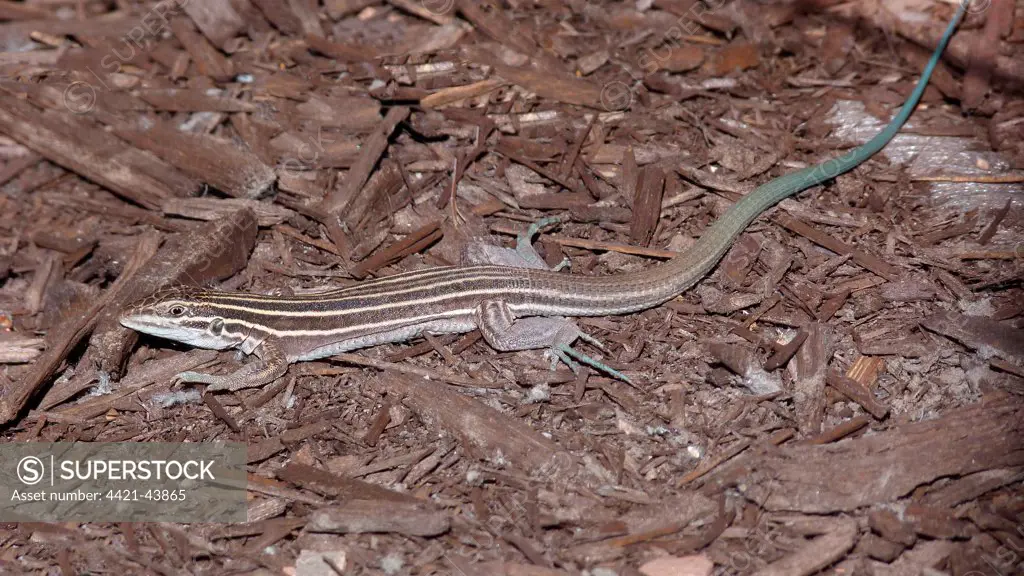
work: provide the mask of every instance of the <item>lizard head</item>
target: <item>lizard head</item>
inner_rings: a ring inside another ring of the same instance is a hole
[[[162,290],[127,307],[119,319],[121,325],[142,333],[184,343],[195,347],[220,350],[238,346],[247,337],[244,332],[230,329],[224,316],[224,312],[203,296],[205,292],[197,288],[175,287]]]

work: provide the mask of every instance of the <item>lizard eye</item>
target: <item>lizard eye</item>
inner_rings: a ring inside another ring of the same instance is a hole
[[[180,305],[175,305],[168,309],[169,315],[176,316],[182,316],[185,312],[185,307]]]

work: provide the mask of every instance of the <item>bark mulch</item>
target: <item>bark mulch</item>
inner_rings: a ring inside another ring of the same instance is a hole
[[[663,0],[633,2],[414,0],[0,1],[0,432],[5,442],[246,442],[250,520],[243,524],[0,524],[0,572],[42,574],[384,574],[657,576],[710,574],[999,575],[1024,572],[1024,221],[1021,206],[1024,159],[1024,4],[1010,0],[975,2],[906,131],[931,149],[960,138],[971,171],[941,165],[922,175],[881,154],[845,176],[786,201],[748,227],[711,276],[664,306],[631,315],[579,319],[608,349],[580,348],[632,377],[633,386],[591,370],[550,369],[541,352],[497,353],[477,333],[433,336],[296,365],[265,388],[203,396],[201,387],[174,387],[172,375],[185,370],[228,372],[251,360],[140,336],[116,323],[125,305],[172,284],[194,284],[261,293],[301,293],[424,267],[460,263],[465,246],[482,241],[506,245],[531,221],[557,214],[563,223],[539,236],[537,247],[551,265],[569,258],[573,274],[628,275],[684,251],[734,200],[769,179],[834,156],[858,143],[836,135],[838,104],[853,102],[884,123],[902,103],[955,7],[949,2],[862,3]],[[952,186],[957,203],[934,200],[937,185]]]

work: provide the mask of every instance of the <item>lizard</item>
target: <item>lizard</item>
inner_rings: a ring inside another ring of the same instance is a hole
[[[657,306],[687,291],[713,269],[748,225],[776,203],[857,167],[887,145],[910,116],[969,2],[962,1],[908,99],[887,126],[869,141],[836,158],[770,180],[736,202],[686,250],[665,263],[628,275],[593,276],[562,273],[546,267],[529,242],[531,237],[554,218],[535,223],[518,239],[518,266],[482,264],[436,267],[363,281],[354,285],[317,294],[278,296],[179,287],[157,293],[124,310],[120,324],[143,333],[207,349],[237,349],[260,358],[225,376],[185,371],[175,377],[180,382],[207,384],[207,391],[233,390],[264,385],[285,374],[290,363],[328,357],[345,351],[413,339],[424,334],[465,333],[478,328],[489,345],[499,351],[546,349],[552,354],[552,368],[560,359],[576,370],[579,360],[627,381],[628,377],[571,347],[578,338],[601,345],[578,328],[568,317],[628,314]]]

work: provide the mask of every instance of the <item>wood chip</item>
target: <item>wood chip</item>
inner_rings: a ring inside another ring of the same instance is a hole
[[[751,455],[714,474],[715,482],[742,482],[752,497],[757,497],[766,510],[800,511],[813,514],[827,514],[893,502],[914,490],[917,486],[930,483],[939,478],[975,473],[987,469],[1022,465],[1024,455],[1018,447],[1024,421],[1024,403],[1012,397],[1003,397],[948,411],[938,418],[895,426],[887,430],[834,444],[821,446],[795,444],[782,447],[769,455]]]
[[[380,500],[368,500],[352,499],[342,505],[319,509],[312,513],[306,528],[313,532],[326,532],[348,534],[369,533],[395,533],[410,536],[428,537],[438,535],[448,531],[450,524],[447,514],[424,503],[411,503]]]

